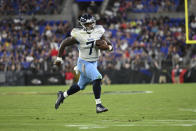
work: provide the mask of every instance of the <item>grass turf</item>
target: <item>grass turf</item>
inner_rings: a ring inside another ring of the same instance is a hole
[[[68,86],[59,86],[13,87],[0,87],[0,131],[69,131],[86,130],[117,131],[131,130],[136,131],[192,131],[196,130],[196,84],[192,83],[193,84],[152,84],[120,85],[102,86],[102,99],[103,105],[107,107],[110,111],[100,114],[95,114],[95,102],[91,86],[88,86],[85,90],[67,98],[57,111],[53,108],[56,100],[56,92],[60,90],[64,90],[68,89]]]

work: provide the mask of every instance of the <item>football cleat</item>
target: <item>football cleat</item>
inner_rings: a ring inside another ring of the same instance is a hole
[[[63,103],[63,102],[65,98],[62,91],[59,91],[57,94],[58,97],[55,105],[55,109],[58,109],[61,103]]]
[[[106,109],[102,104],[97,104],[96,107],[96,113],[100,113],[108,111],[107,107]]]

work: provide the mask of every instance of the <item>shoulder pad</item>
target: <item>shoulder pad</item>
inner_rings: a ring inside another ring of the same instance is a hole
[[[105,32],[105,30],[102,25],[96,25],[95,29],[96,28],[97,29],[99,33],[104,34]]]
[[[71,32],[71,36],[74,37],[76,37],[78,32],[82,29],[78,28],[73,28]]]

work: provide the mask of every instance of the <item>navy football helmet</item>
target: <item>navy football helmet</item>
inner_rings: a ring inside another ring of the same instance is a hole
[[[96,22],[95,17],[92,16],[88,14],[85,14],[81,16],[79,20],[79,22],[82,26],[84,30],[88,33],[91,33],[93,30],[95,26]]]

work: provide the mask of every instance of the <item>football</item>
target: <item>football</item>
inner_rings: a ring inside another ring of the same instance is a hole
[[[106,41],[104,40],[97,40],[96,43],[96,47],[99,49],[104,50],[108,50],[108,45]]]

